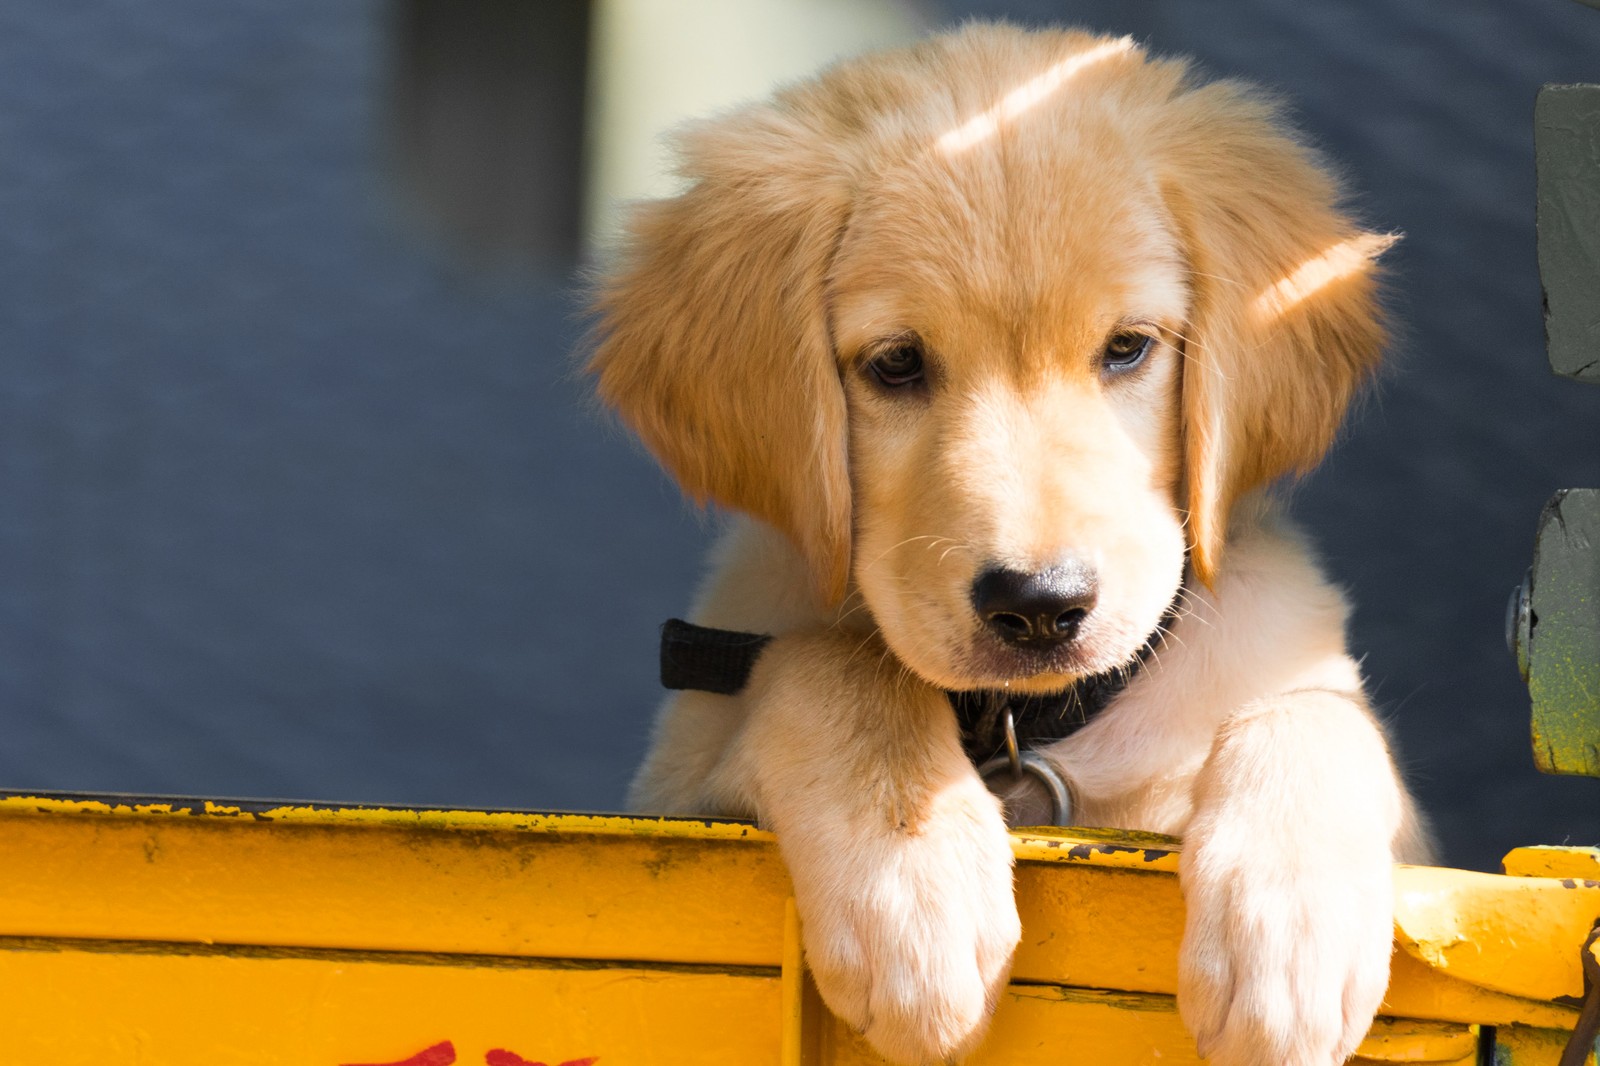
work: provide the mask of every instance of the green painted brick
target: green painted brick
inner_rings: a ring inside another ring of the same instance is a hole
[[[1545,296],[1545,320],[1548,356],[1555,372],[1584,381],[1600,382],[1600,85],[1548,85],[1539,92],[1535,110],[1535,141],[1538,192],[1537,223],[1539,269]]]
[[[1533,711],[1532,728],[1535,761],[1541,770],[1552,773],[1600,776],[1600,489],[1573,489],[1558,492],[1546,505],[1540,521],[1529,600],[1533,619],[1528,642],[1528,678]]]

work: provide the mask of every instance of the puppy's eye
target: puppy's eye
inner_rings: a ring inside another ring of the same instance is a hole
[[[1113,373],[1125,372],[1134,368],[1142,363],[1153,345],[1155,338],[1150,334],[1130,329],[1125,329],[1114,332],[1107,342],[1101,358],[1103,370]]]
[[[925,376],[924,355],[920,343],[913,341],[899,343],[875,357],[866,365],[876,381],[889,388],[898,388],[915,385],[923,381]]]

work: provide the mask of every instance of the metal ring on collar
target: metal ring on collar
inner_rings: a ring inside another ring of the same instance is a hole
[[[1023,751],[1014,758],[1007,753],[986,762],[977,769],[980,777],[988,787],[998,795],[991,782],[992,778],[1003,772],[1018,779],[1025,774],[1033,777],[1042,783],[1051,800],[1052,812],[1051,825],[1064,826],[1071,824],[1072,806],[1069,788],[1052,762],[1034,751]]]

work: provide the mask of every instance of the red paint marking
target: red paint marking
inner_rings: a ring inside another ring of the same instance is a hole
[[[425,1049],[406,1059],[396,1062],[384,1064],[342,1064],[342,1066],[452,1066],[456,1061],[456,1053],[452,1041],[446,1040]]]
[[[485,1058],[487,1066],[546,1066],[545,1063],[527,1060],[516,1053],[503,1049],[494,1049],[487,1052]],[[597,1056],[563,1061],[559,1066],[591,1066],[599,1060]]]

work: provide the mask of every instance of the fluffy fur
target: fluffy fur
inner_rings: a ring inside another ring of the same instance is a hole
[[[692,497],[739,512],[692,617],[707,625],[775,634],[745,691],[733,697],[688,692],[667,702],[632,798],[642,810],[750,815],[777,832],[802,913],[807,958],[828,1005],[897,1062],[949,1062],[980,1040],[1019,934],[1003,810],[966,761],[943,689],[1059,690],[1076,677],[1128,664],[1189,574],[1186,610],[1138,677],[1090,727],[1050,747],[1086,822],[1184,835],[1181,882],[1189,905],[1178,1004],[1203,1053],[1220,1066],[1329,1066],[1346,1058],[1367,1029],[1386,985],[1392,921],[1391,862],[1424,857],[1426,844],[1344,644],[1345,605],[1299,536],[1257,490],[1315,465],[1377,359],[1383,338],[1371,262],[1389,239],[1363,232],[1338,210],[1336,186],[1260,95],[1233,82],[1197,83],[1180,62],[1150,59],[1129,41],[978,25],[906,50],[844,63],[760,103],[687,129],[680,140],[684,192],[639,209],[620,265],[600,287],[597,387]],[[1094,573],[1099,595],[1070,642],[1044,652],[998,641],[972,607],[973,580],[989,566],[1033,572],[1066,562]],[[926,355],[924,382],[887,388],[868,364],[911,336]],[[1132,330],[1155,338],[1142,365],[1123,373],[1105,365],[1107,339]]]

